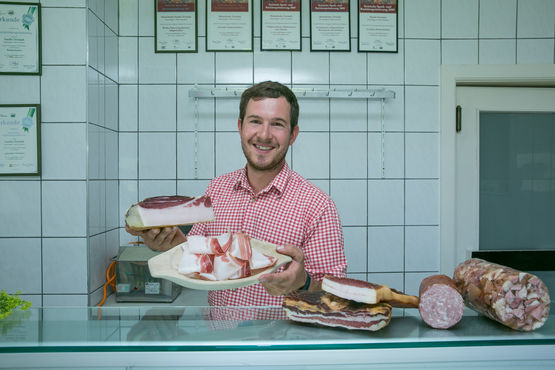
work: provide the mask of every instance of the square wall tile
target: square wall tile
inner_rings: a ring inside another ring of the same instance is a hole
[[[41,238],[18,238],[0,238],[0,252],[3,256],[0,260],[0,280],[2,283],[2,290],[6,290],[7,293],[13,294],[20,290],[22,294],[38,294],[42,293],[41,267]],[[7,220],[3,216],[2,220]]]
[[[118,41],[119,37],[110,29],[107,27],[105,27],[104,53],[105,57],[105,75],[113,81],[118,81],[119,57],[119,46]]]
[[[130,206],[138,202],[138,181],[132,180],[119,180],[119,211],[120,219],[119,226],[124,227],[125,225],[125,220],[124,216]]]
[[[441,9],[441,21],[442,27],[441,38],[478,38],[478,16],[479,0],[468,0],[464,1],[454,0],[442,0]]]
[[[383,122],[384,130],[390,132],[402,132],[405,128],[405,96],[404,87],[400,86],[378,86],[380,85],[372,87],[378,89],[383,89],[394,92],[395,97],[391,99],[385,99],[383,105],[383,114],[382,111],[382,100],[368,100],[368,130],[373,131],[382,131],[382,118]]]
[[[91,123],[99,124],[100,120],[99,116],[105,112],[101,112],[100,97],[99,73],[90,66],[89,66],[87,70],[87,121]]]
[[[419,291],[420,285],[423,279],[427,277],[439,273],[436,271],[431,271],[429,272],[408,272],[404,274],[405,293],[410,295],[414,295],[419,296]],[[410,313],[410,310],[405,310],[409,313]]]
[[[197,130],[202,131],[213,131],[215,126],[214,113],[215,99],[199,98],[195,98],[189,97],[189,91],[194,87],[190,85],[178,85],[177,90],[177,98],[178,102],[177,107],[177,127],[178,131],[193,131]],[[238,101],[233,99],[234,112],[235,118],[231,120],[234,121],[236,127],[238,107]]]
[[[434,86],[405,86],[405,95],[406,117],[405,128],[407,132],[416,131],[428,131],[439,132],[439,119],[438,115],[439,109],[439,88]]]
[[[106,149],[105,151],[106,142],[105,129],[93,124],[87,124],[88,136],[88,167],[87,165],[89,179],[104,179],[106,174],[106,168],[105,164],[106,158]]]
[[[554,38],[550,39],[521,39],[517,40],[517,64],[554,64]]]
[[[42,274],[44,290],[44,294],[87,294],[87,238],[43,238],[43,270]]]
[[[177,133],[177,170],[178,178],[183,179],[188,179],[201,178],[210,179],[214,177],[214,155],[215,151],[214,147],[215,135],[214,133],[199,132],[198,134],[192,133]]]
[[[344,241],[344,247],[348,265],[347,269],[348,273],[366,273],[367,248],[366,245],[366,227],[343,227]]]
[[[404,80],[404,47],[405,43],[404,39],[398,39],[398,53],[367,53],[368,63],[367,79],[369,84],[377,84],[381,85],[394,84],[403,84]]]
[[[175,179],[176,175],[176,133],[139,133],[139,179]]]
[[[330,126],[330,115],[329,113],[331,100],[327,99],[303,99],[301,94],[297,93],[299,108],[299,116],[298,123],[300,131],[300,136],[304,135],[304,133],[311,131],[328,131]],[[303,89],[318,89],[318,87],[312,86],[302,86],[296,88]],[[327,90],[327,87],[323,88]]]
[[[405,270],[413,272],[426,271],[434,271],[439,270],[440,247],[439,246],[439,226],[407,226],[405,229]]]
[[[231,172],[244,167],[246,164],[246,160],[243,153],[240,140],[240,135],[236,132],[218,132],[216,135],[215,157],[216,171],[215,176],[219,176],[223,174]]]
[[[405,164],[404,157],[404,135],[401,133],[387,133],[382,137],[382,133],[368,133],[368,178],[404,178],[404,168]]]
[[[99,71],[99,55],[100,53],[98,40],[104,36],[99,34],[99,26],[100,22],[93,12],[87,10],[87,61],[88,65]]]
[[[138,2],[135,0],[119,0],[119,36],[138,36]]]
[[[404,228],[401,226],[391,226],[389,227],[368,227],[368,271],[373,273],[380,272],[400,272],[404,270]]]
[[[240,97],[236,98],[219,98],[215,99],[215,125],[216,131],[221,132],[219,131],[233,132],[238,133],[239,106],[240,102]],[[200,127],[204,130],[211,130],[215,126],[211,126],[211,119],[207,116],[205,121],[199,121],[203,124]],[[206,99],[210,102],[213,99]],[[200,104],[199,106],[199,115],[200,113]]]
[[[87,211],[88,235],[93,235],[104,232],[106,229],[106,180],[92,180],[88,182],[87,202],[88,206]]]
[[[405,221],[407,225],[439,225],[439,180],[406,180],[406,212]]]
[[[118,108],[119,122],[119,131],[138,131],[138,85],[125,85],[119,84],[119,104]]]
[[[275,51],[260,51],[260,44],[259,42],[255,44],[254,61],[254,83],[256,83],[268,80],[276,81],[287,85],[291,85],[291,73],[292,75],[291,67],[291,52]]]
[[[478,39],[472,40],[441,40],[441,64],[478,64]]]
[[[154,48],[154,37],[141,37],[139,40],[139,83],[154,83],[158,84],[167,83],[176,83],[176,67],[177,59],[175,53],[155,53]]]
[[[198,39],[198,53],[181,53],[177,54],[177,82],[180,84],[213,84],[215,81],[215,52],[206,52],[205,47],[205,39],[200,37]]]
[[[42,181],[42,230],[43,236],[54,237],[82,237],[86,235],[87,202],[86,189],[87,185],[85,181]]]
[[[368,273],[368,281],[377,284],[385,285],[389,287],[400,291],[404,291],[403,273]]]
[[[325,179],[321,180],[314,179],[310,180],[310,184],[311,183],[327,194],[329,195],[330,193],[330,180]]]
[[[329,171],[329,133],[313,132],[300,133],[292,147],[292,168],[304,177],[309,179],[314,178],[328,178],[330,174]]]
[[[479,64],[516,64],[516,40],[479,40]]]
[[[439,133],[407,133],[405,137],[406,153],[405,159],[406,163],[406,178],[439,178]]]
[[[410,1],[404,1],[404,20],[405,38],[440,38],[440,20],[441,16],[440,11],[441,7],[440,0],[430,0]]]
[[[118,32],[119,26],[119,19],[118,15],[119,5],[119,1],[105,0],[105,7],[104,20],[106,24],[109,28],[115,32]]]
[[[139,28],[139,36],[149,36],[154,37],[154,8],[152,0],[138,0],[138,4],[139,10],[138,12],[139,16],[138,20]]]
[[[516,6],[517,0],[480,0],[479,29],[479,38],[516,38],[516,15],[517,17]]]
[[[42,63],[47,64],[85,64],[86,60],[86,17],[87,13],[85,8],[42,8]],[[66,31],[71,29],[71,33]]]
[[[177,185],[175,180],[140,180],[138,190],[138,199],[142,200],[149,197],[158,196],[163,196],[167,195],[169,196],[177,194]]]
[[[109,129],[114,131],[118,131],[119,105],[118,99],[119,97],[118,85],[110,79],[105,80],[104,90],[105,106],[104,123],[105,127]]]
[[[292,51],[292,84],[329,84],[329,52],[310,52],[310,38],[302,38],[302,51]]]
[[[517,11],[517,38],[523,38],[544,37],[553,38],[555,31],[554,25],[555,3],[551,0],[529,0],[517,2],[518,6]]]
[[[120,222],[119,222],[121,218],[125,217],[119,213],[119,189],[118,180],[107,180],[106,183],[106,230],[110,230],[114,229],[118,227]]]
[[[43,122],[86,122],[86,91],[87,75],[85,66],[43,66],[42,70],[41,87],[41,107],[42,109],[41,118]]]
[[[115,131],[105,130],[106,142],[106,149],[105,147],[106,155],[106,165],[106,179],[114,180],[119,178],[119,147],[118,138],[119,134]]]
[[[404,180],[368,180],[368,225],[384,226],[387,225],[404,225]]]
[[[405,40],[405,83],[409,85],[438,85],[439,79],[440,51],[440,40]]]
[[[124,133],[120,132],[119,135],[119,179],[138,179],[138,133]]]
[[[119,55],[118,59],[119,67],[119,83],[138,83],[139,68],[138,65],[139,61],[138,56],[138,37],[119,37]]]
[[[366,180],[331,180],[331,193],[330,195],[336,204],[340,216],[341,222],[343,226],[362,226],[367,224],[367,210],[363,205],[367,203],[366,184]]]
[[[41,237],[41,193],[40,191],[41,181],[30,181],[0,181],[0,218],[2,221],[0,224],[0,237],[33,237]]]
[[[201,179],[197,180],[178,180],[177,188],[178,190],[177,192],[179,195],[198,196],[205,194],[210,180],[206,179]]]
[[[351,52],[334,52],[329,54],[330,68],[330,84],[353,84],[366,85],[367,81],[367,77],[366,72],[367,68],[366,59],[367,53],[358,53],[356,45],[356,39],[351,39]]]
[[[366,178],[367,174],[367,137],[365,133],[331,133],[331,177],[336,178]]]
[[[172,132],[176,130],[176,87],[171,85],[139,85],[139,131],[170,131]]]
[[[218,84],[241,84],[245,83],[252,84],[253,80],[253,58],[252,53],[246,52],[215,52],[215,82]]]
[[[86,123],[69,124],[46,123],[41,125],[41,150],[42,178],[46,180],[55,179],[86,179],[86,150],[87,146],[86,137]]]
[[[28,76],[6,75],[0,75],[0,101],[4,104],[36,104],[40,103],[40,76]]]
[[[329,103],[330,129],[332,131],[367,131],[367,102],[364,100],[334,99],[330,99]]]
[[[87,261],[88,267],[88,293],[90,293],[101,287],[106,282],[106,271],[109,264],[106,251],[106,234],[104,233],[103,233],[89,237],[88,255],[89,257]]]
[[[60,295],[52,294],[43,294],[43,307],[86,307],[88,304],[88,299],[87,295],[67,294]]]

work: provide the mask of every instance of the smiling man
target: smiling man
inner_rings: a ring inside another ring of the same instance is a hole
[[[344,252],[342,228],[335,204],[330,197],[290,168],[285,159],[289,146],[294,143],[299,133],[298,120],[299,108],[295,94],[287,87],[277,82],[267,81],[255,85],[244,91],[241,97],[238,125],[242,148],[247,161],[245,168],[217,177],[211,181],[206,192],[211,199],[215,215],[214,222],[195,225],[187,235],[217,236],[229,231],[245,231],[250,237],[279,245],[278,252],[291,256],[293,261],[275,273],[262,275],[259,284],[231,290],[211,291],[207,294],[211,306],[270,306],[281,305],[283,295],[298,289],[319,290],[324,275],[345,276],[347,264]],[[153,229],[141,232],[133,231],[127,228],[128,232],[142,237],[152,249],[164,251],[184,241],[186,236],[177,228]]]

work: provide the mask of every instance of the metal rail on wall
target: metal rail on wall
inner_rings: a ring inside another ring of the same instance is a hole
[[[358,99],[377,100],[381,102],[381,110],[380,114],[381,124],[381,177],[385,179],[385,126],[384,113],[385,99],[395,99],[395,92],[390,90],[383,89],[338,89],[334,88],[330,89],[308,88],[291,88],[298,99]],[[198,179],[198,135],[199,123],[198,100],[204,98],[239,98],[246,88],[226,87],[200,87],[196,85],[189,90],[188,96],[195,99],[194,108],[195,131],[194,152],[194,167],[195,179]]]

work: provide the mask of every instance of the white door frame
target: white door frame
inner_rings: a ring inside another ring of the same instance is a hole
[[[455,258],[455,234],[456,230],[454,209],[455,203],[455,156],[456,90],[457,86],[550,86],[555,87],[555,65],[519,64],[521,65],[440,65],[440,72],[440,272],[451,277],[457,262]]]

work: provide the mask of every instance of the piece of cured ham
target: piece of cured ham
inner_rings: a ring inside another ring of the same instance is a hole
[[[161,227],[192,224],[213,221],[214,215],[210,197],[206,196],[197,197],[179,196],[158,196],[145,199],[142,201],[132,205],[126,212],[125,219],[128,226],[132,229],[139,230],[157,227]]]
[[[183,248],[183,254],[177,268],[179,272],[183,274],[200,273],[212,273],[214,266],[214,256],[206,254],[196,254],[191,252],[188,248],[180,247]]]

